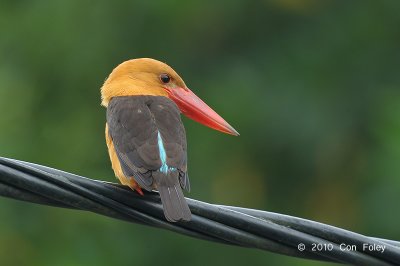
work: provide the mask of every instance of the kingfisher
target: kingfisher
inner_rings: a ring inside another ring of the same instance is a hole
[[[117,66],[108,77],[101,88],[101,104],[107,108],[105,132],[106,142],[113,171],[121,183],[143,195],[142,189],[149,191],[156,190],[160,195],[165,217],[169,222],[190,221],[191,213],[182,190],[190,191],[190,184],[187,171],[187,147],[185,130],[181,120],[181,113],[194,120],[218,131],[237,136],[239,133],[188,88],[182,78],[167,64],[151,58],[140,58],[126,61]]]

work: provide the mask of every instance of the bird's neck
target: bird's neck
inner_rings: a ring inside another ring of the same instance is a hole
[[[156,87],[151,85],[144,82],[139,81],[133,82],[129,80],[121,80],[121,81],[109,83],[106,82],[101,89],[102,101],[101,105],[107,107],[109,102],[113,97],[128,96],[153,95],[154,96],[168,96],[167,92],[162,88]]]

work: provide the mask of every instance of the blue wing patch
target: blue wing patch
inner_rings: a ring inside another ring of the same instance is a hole
[[[159,171],[165,174],[169,173],[168,172],[176,170],[177,169],[173,167],[169,167],[167,164],[166,159],[167,158],[165,149],[161,135],[159,131],[158,132],[158,143],[160,159],[162,164],[160,168],[159,167]]]

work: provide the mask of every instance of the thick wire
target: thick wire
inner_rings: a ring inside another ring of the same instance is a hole
[[[7,197],[30,202],[66,208],[71,208],[89,211],[114,218],[136,223],[162,228],[193,237],[225,244],[265,250],[290,256],[317,260],[338,262],[355,265],[400,265],[400,242],[370,237],[321,223],[282,214],[244,208],[211,204],[187,198],[188,203],[193,215],[190,222],[169,223],[165,220],[160,199],[157,193],[147,193],[143,197],[120,185],[94,180],[51,168],[31,163],[0,157],[0,195]],[[376,247],[385,246],[384,252],[368,250],[367,246]],[[343,250],[343,245],[357,247],[354,251]],[[298,247],[305,247],[301,252]]]

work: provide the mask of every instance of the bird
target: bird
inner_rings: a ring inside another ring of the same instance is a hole
[[[238,137],[238,132],[188,88],[182,78],[167,64],[151,58],[138,58],[125,61],[115,67],[106,79],[101,89],[101,105],[106,108],[106,116],[105,137],[112,168],[115,175],[123,185],[129,186],[133,190],[143,196],[142,188],[147,191],[158,190],[166,220],[170,222],[191,221],[191,213],[182,190],[190,191],[190,184],[187,169],[187,147],[185,130],[181,120],[181,113],[194,120],[213,129]]]

